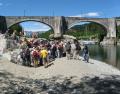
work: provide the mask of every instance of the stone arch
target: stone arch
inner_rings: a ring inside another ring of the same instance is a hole
[[[104,27],[105,31],[108,32],[108,29],[106,25],[105,27],[105,25],[95,21],[87,21],[89,20],[85,21],[87,20],[83,20],[81,21],[76,21],[71,24],[68,25],[68,29],[73,25],[78,23],[85,22],[93,22],[100,25],[100,26]]]
[[[21,20],[23,21],[19,21],[15,23],[10,24],[9,27],[6,28],[8,29],[14,25],[20,23],[24,22],[31,21],[42,23],[48,26],[54,31],[54,28],[50,25],[44,22],[39,21],[35,20]]]
[[[107,26],[106,26],[103,24],[102,24],[99,22],[94,21],[90,20],[84,20],[80,21],[81,20],[77,21],[72,21],[74,22],[68,25],[68,30],[73,26],[77,24],[77,23],[86,22],[92,22],[101,26],[101,28],[102,26],[105,32],[105,35],[102,40],[102,42],[104,38],[107,37],[107,33],[109,32]]]
[[[110,23],[109,19],[105,18],[92,18],[78,17],[66,17],[66,19],[68,27],[69,27],[74,23],[87,22],[94,22],[101,25],[106,28],[108,34],[110,32],[109,27],[110,27],[109,24]]]
[[[8,16],[7,15],[6,20],[7,29],[13,25],[21,22],[32,21],[39,22],[44,24],[48,26],[53,29],[54,32],[55,27],[54,29],[54,24],[53,20],[54,22],[54,17],[44,16],[24,16],[26,17],[22,16]]]
[[[75,21],[72,23],[68,24],[68,29],[74,24],[80,23],[83,22],[93,22],[100,25],[101,26],[105,28],[108,33],[108,26],[96,21],[92,20],[83,20],[81,21]]]

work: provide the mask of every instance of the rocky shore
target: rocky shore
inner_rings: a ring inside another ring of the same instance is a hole
[[[115,76],[106,76],[102,78],[98,77],[94,77],[90,78],[89,76],[83,77],[80,82],[74,83],[73,84],[72,79],[74,79],[74,77],[71,77],[62,79],[58,77],[55,77],[47,79],[38,79],[35,80],[31,79],[27,79],[21,78],[23,79],[18,81],[14,80],[0,79],[0,82],[2,86],[0,88],[0,93],[3,94],[120,94],[120,76],[116,75],[117,76],[113,75]],[[61,81],[61,82],[59,81],[60,79]]]
[[[47,69],[43,67],[34,68],[32,67],[27,67],[15,64],[10,62],[5,58],[1,58],[0,61],[0,84],[1,82],[0,89],[0,94],[120,94],[120,71],[117,69],[111,66],[101,62],[94,60],[90,59],[90,63],[85,63],[84,61],[80,60],[68,60],[65,58],[55,59],[57,60],[53,61]]]

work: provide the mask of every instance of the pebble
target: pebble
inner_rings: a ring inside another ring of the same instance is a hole
[[[52,80],[50,79],[35,80],[31,79],[25,80],[21,81],[23,80],[16,81],[12,80],[6,80],[4,79],[0,80],[1,85],[0,90],[0,94],[103,94],[101,93],[106,94],[111,94],[108,92],[112,92],[112,94],[120,94],[120,80],[116,79],[117,77],[115,79],[111,77],[107,77],[103,79],[102,79],[98,77],[91,78],[87,77],[86,77],[82,79],[83,81],[76,83],[78,84],[73,84],[71,80],[73,79],[66,79],[66,78],[60,83],[56,82],[56,80],[52,78]],[[5,84],[6,82],[7,86],[7,87],[2,86],[2,84]],[[40,92],[45,92],[43,93]]]

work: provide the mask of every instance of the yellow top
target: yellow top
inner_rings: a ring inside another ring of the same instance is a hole
[[[41,50],[40,54],[42,58],[46,58],[48,54],[48,51],[46,50]]]

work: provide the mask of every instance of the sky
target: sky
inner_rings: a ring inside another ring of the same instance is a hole
[[[116,17],[120,16],[120,0],[0,0],[0,15],[5,16],[38,16],[64,16],[81,17],[86,17],[109,18]],[[44,31],[47,28],[42,24],[41,24],[40,29],[42,29],[42,26]],[[26,26],[25,22],[23,26]],[[32,23],[32,22],[28,24],[31,25]],[[26,27],[25,27],[26,29],[28,28]]]
[[[27,22],[20,23],[21,26],[23,27],[24,31],[29,31],[36,32],[43,31],[41,32],[46,31],[47,31],[51,29],[50,27],[42,23],[38,22],[31,21],[27,21]]]

